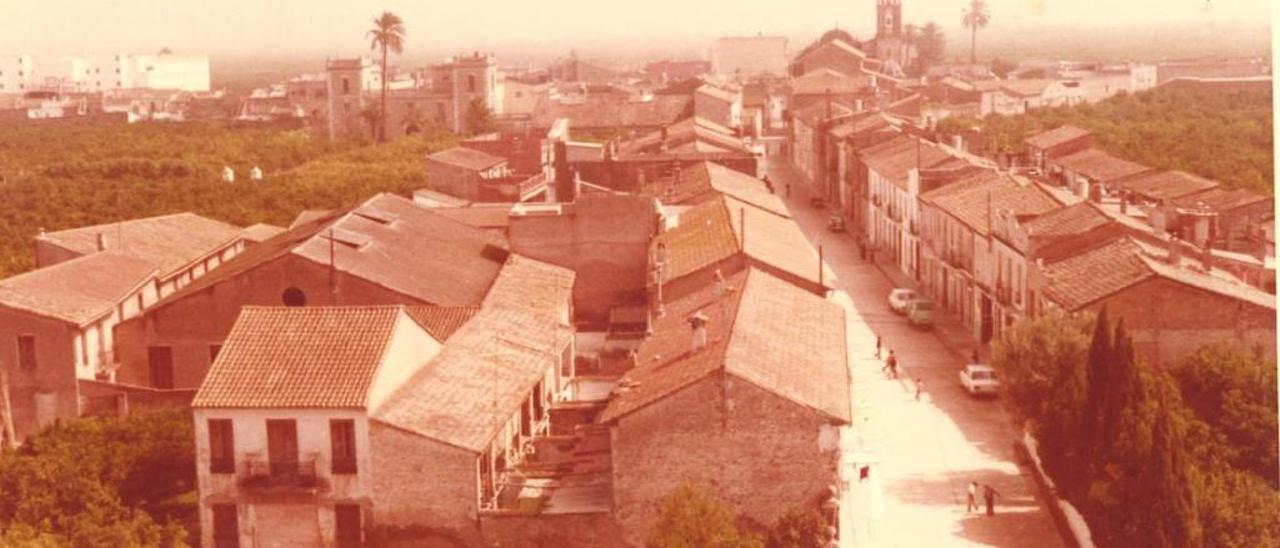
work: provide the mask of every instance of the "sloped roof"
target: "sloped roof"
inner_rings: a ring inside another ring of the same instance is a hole
[[[1251,205],[1263,201],[1269,200],[1273,198],[1245,189],[1226,189],[1221,187],[1173,199],[1173,203],[1178,207],[1190,209],[1198,207],[1202,204],[1211,211],[1222,213],[1240,207]]]
[[[711,98],[731,103],[737,101],[739,96],[719,87],[708,84],[704,84],[695,90],[695,94],[705,95]]]
[[[439,151],[428,155],[427,159],[475,171],[485,170],[506,162],[506,159],[477,150],[461,146],[457,146]]]
[[[1044,290],[1045,296],[1068,310],[1078,310],[1144,281],[1160,277],[1271,310],[1276,310],[1275,296],[1246,285],[1229,281],[1182,266],[1174,266],[1161,257],[1154,256],[1146,251],[1146,247],[1126,236],[1089,249],[1081,253],[1058,260],[1046,266],[1045,275],[1049,281]]]
[[[827,102],[815,102],[800,108],[793,112],[793,118],[799,120],[812,127],[816,126],[829,117],[834,120],[854,113],[850,108],[834,100],[830,102],[829,108]]]
[[[369,391],[394,336],[398,322],[412,321],[399,306],[321,307],[267,307],[245,306],[191,405],[200,408],[361,408],[368,404]]]
[[[559,312],[570,303],[574,275],[572,271],[513,255],[480,311],[450,338],[440,353],[403,385],[372,414],[374,419],[416,434],[478,453],[486,448],[512,414],[517,412],[534,386],[544,378],[547,370],[560,366],[563,348],[570,344],[573,332]]]
[[[99,234],[105,239],[106,248],[151,262],[159,268],[160,277],[167,277],[216,249],[229,244],[242,236],[242,228],[187,212],[77,228],[45,233],[37,238],[83,255],[97,252]]]
[[[155,309],[227,280],[275,259],[291,254],[328,266],[333,252],[335,269],[429,304],[444,306],[468,306],[480,303],[505,260],[507,245],[502,236],[454,221],[438,214],[435,209],[418,206],[400,196],[380,194],[349,210],[335,212],[297,226],[271,239],[252,247],[157,303]],[[331,246],[330,232],[335,236]]]
[[[674,280],[702,269],[741,253],[752,259],[816,284],[820,279],[817,253],[792,219],[726,195],[721,195],[693,207],[681,214],[677,226],[654,237],[654,248],[664,244],[667,253],[665,276],[667,280]],[[825,267],[821,279],[824,285],[830,287],[833,279],[831,271]]]
[[[156,276],[158,270],[155,264],[141,258],[112,251],[92,253],[53,265],[0,280],[0,306],[7,307],[68,322],[77,326],[84,326],[108,314],[126,298]]]
[[[333,210],[304,210],[299,212],[288,228],[290,230],[296,227],[327,216],[333,213]]]
[[[1116,182],[1115,186],[1151,200],[1171,200],[1199,193],[1220,186],[1217,182],[1182,171],[1159,170],[1142,173]]]
[[[727,278],[722,292],[712,285],[666,305],[667,313],[655,320],[653,334],[640,345],[636,366],[618,384],[623,387],[610,401],[600,420],[604,422],[614,421],[677,392],[721,370],[783,398],[813,410],[837,422],[848,423],[851,419],[846,345],[843,311],[837,306],[752,267]],[[698,313],[707,319],[707,347],[692,352],[692,332],[687,319]]]
[[[1002,175],[977,179],[975,184],[961,186],[950,192],[931,198],[938,209],[951,215],[979,235],[984,236],[990,233],[990,223],[996,216],[1006,212],[1015,215],[1037,215],[1056,209],[1064,205],[1034,184],[1025,184]]]
[[[626,98],[614,96],[588,95],[581,104],[564,104],[544,96],[540,98],[533,114],[533,125],[540,127],[550,127],[555,120],[561,118],[569,119],[572,128],[654,127],[670,124],[693,114],[693,96],[686,94],[654,95],[650,101],[632,101]]]
[[[695,173],[704,173],[708,179],[711,187],[716,191],[740,201],[748,203],[759,208],[784,217],[790,217],[789,211],[782,199],[768,189],[764,181],[738,171],[713,162],[703,162]]]
[[[1068,156],[1052,159],[1050,163],[1059,165],[1068,170],[1081,174],[1094,181],[1106,183],[1147,171],[1152,168],[1137,163],[1117,158],[1095,148],[1091,148]]]
[[[1106,215],[1094,204],[1084,201],[1050,210],[1024,223],[1023,227],[1031,238],[1052,239],[1077,235],[1112,222],[1110,218]]]
[[[1092,134],[1089,131],[1072,125],[1063,125],[1028,138],[1025,141],[1025,143],[1036,148],[1043,149],[1048,149]]]
[[[934,143],[904,134],[885,142],[861,150],[859,154],[868,168],[903,189],[907,187],[909,173],[912,168],[920,168],[924,169],[943,166],[958,157]]]
[[[829,68],[824,67],[809,72],[791,81],[792,95],[821,95],[829,91],[833,94],[845,94],[856,93],[866,90],[870,85],[870,79],[863,75],[847,75]]]
[[[437,214],[473,227],[485,229],[505,229],[510,223],[511,204],[476,204],[463,207],[440,207],[432,209]]]
[[[1056,82],[1055,80],[1043,79],[1015,79],[1002,81],[1001,89],[1014,94],[1027,97],[1034,96],[1039,96],[1043,94],[1045,90]]]
[[[479,311],[479,306],[448,307],[428,306],[404,306],[405,312],[434,338],[439,341],[446,341]]]
[[[704,118],[691,116],[667,126],[665,131],[667,152],[686,150],[691,144],[694,151],[707,152],[728,152],[744,154],[751,154],[750,149],[743,145],[741,138],[733,134],[733,130]],[[619,145],[619,153],[625,156],[659,152],[663,144],[663,131],[659,129]],[[701,148],[711,150],[697,150]]]
[[[258,223],[244,229],[242,233],[243,238],[248,242],[259,243],[269,239],[284,232],[287,229],[266,223]]]

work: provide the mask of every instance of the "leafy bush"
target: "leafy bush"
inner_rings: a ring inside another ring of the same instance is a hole
[[[647,544],[648,548],[763,548],[763,543],[756,536],[740,531],[734,523],[734,509],[702,488],[686,484],[672,493],[663,502],[659,521],[652,532]]]
[[[126,417],[79,419],[61,422],[29,439],[19,450],[0,454],[0,545],[44,545],[174,547],[187,545],[187,531],[177,522],[191,517],[195,511],[193,499],[182,507],[171,502],[174,496],[194,490],[195,474],[193,431],[190,417],[184,409],[137,413]]]

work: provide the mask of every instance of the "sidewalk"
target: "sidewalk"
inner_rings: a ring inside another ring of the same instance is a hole
[[[936,303],[933,313],[934,324],[932,330],[950,351],[964,363],[971,363],[972,353],[976,350],[981,358],[986,358],[988,354],[973,336],[968,327],[962,324],[960,318]],[[901,272],[893,262],[877,257],[873,262],[885,277],[889,278],[895,288],[907,288],[916,290],[918,294],[924,294],[919,283],[905,273]]]

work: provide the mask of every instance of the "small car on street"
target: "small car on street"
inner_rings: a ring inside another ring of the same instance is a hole
[[[968,394],[972,396],[989,395],[993,396],[998,394],[1000,384],[995,371],[991,366],[983,364],[968,364],[961,371],[959,375],[961,384]]]
[[[828,218],[827,227],[830,232],[843,232],[846,230],[846,226],[844,218],[838,214],[833,214]]]
[[[912,326],[928,329],[932,328],[933,324],[933,310],[934,304],[931,300],[920,298],[916,298],[908,303],[905,310],[908,321]]]
[[[916,299],[916,294],[914,290],[907,288],[894,288],[888,296],[888,302],[892,311],[898,313],[905,313],[906,307],[911,301]]]

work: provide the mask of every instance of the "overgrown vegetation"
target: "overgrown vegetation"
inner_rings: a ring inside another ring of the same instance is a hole
[[[86,546],[180,547],[189,545],[187,525],[195,526],[195,475],[193,429],[187,410],[167,410],[132,414],[126,417],[88,418],[62,422],[30,438],[20,449],[0,454],[0,546]]]
[[[993,363],[1000,371],[1009,405],[1026,420],[1039,441],[1040,457],[1062,496],[1080,508],[1100,546],[1213,547],[1280,546],[1280,493],[1277,489],[1277,430],[1276,369],[1274,361],[1216,346],[1207,347],[1181,365],[1158,371],[1137,360],[1122,319],[1113,326],[1104,310],[1096,320],[1053,313],[1014,325],[994,347]]]
[[[53,125],[12,122],[0,124],[0,252],[0,277],[10,276],[33,267],[31,238],[42,228],[50,231],[184,211],[189,211],[242,226],[263,222],[285,226],[303,209],[328,209],[354,204],[380,191],[407,194],[423,185],[422,155],[453,144],[453,135],[442,132],[406,137],[377,147],[361,142],[331,144],[309,132],[272,129],[235,129],[213,124]],[[236,183],[225,183],[219,178],[224,165],[234,168],[238,176]],[[263,181],[249,181],[246,175],[256,165],[266,173]]]
[[[1121,94],[1098,103],[1035,110],[1027,114],[1012,116],[990,115],[985,118],[955,117],[939,121],[939,131],[950,134],[966,132],[975,127],[981,130],[984,154],[1022,151],[1024,138],[1068,123],[1093,131],[1097,146],[1116,156],[1158,168],[1183,170],[1219,181],[1228,186],[1249,189],[1269,195],[1274,193],[1272,95],[1270,90],[1217,91],[1191,88],[1149,90],[1133,94]]]
[[[813,508],[793,508],[779,518],[770,529],[756,523],[755,531],[739,525],[732,507],[703,488],[685,484],[663,499],[659,520],[646,544],[650,548],[821,548],[827,545],[829,523]]]

